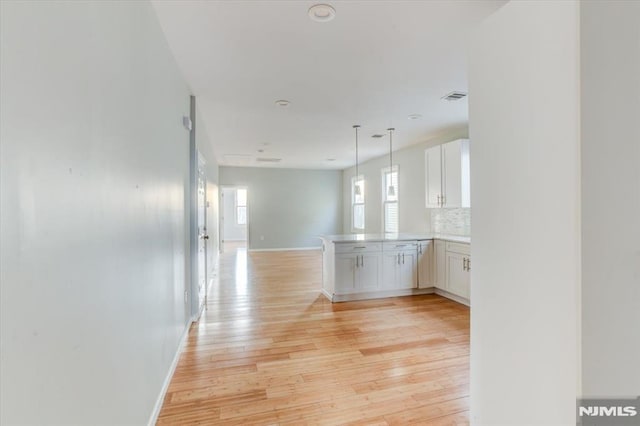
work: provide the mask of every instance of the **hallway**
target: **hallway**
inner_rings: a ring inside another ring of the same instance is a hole
[[[467,424],[468,420],[469,308],[435,295],[331,304],[321,293],[321,254],[317,251],[249,252],[241,246],[228,245],[221,257],[220,282],[210,293],[206,310],[199,323],[193,326],[165,399],[158,424],[344,424],[348,423],[385,424]]]

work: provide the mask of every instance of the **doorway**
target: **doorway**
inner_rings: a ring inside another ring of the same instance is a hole
[[[220,247],[223,252],[230,248],[247,248],[248,244],[248,222],[249,218],[248,209],[248,188],[239,186],[221,187],[221,218]]]

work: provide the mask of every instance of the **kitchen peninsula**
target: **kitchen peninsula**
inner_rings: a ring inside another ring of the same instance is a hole
[[[413,234],[344,234],[322,236],[323,264],[323,294],[333,302],[435,293],[467,305],[470,305],[469,279],[471,267],[470,252],[470,237],[449,235]]]

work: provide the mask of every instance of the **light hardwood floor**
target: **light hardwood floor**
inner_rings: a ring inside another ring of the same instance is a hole
[[[469,342],[469,308],[436,295],[394,298],[332,304],[321,294],[321,253],[314,251],[268,252],[248,252],[229,247],[221,259],[220,282],[215,285],[202,318],[192,329],[165,399],[158,424],[263,424],[326,425],[335,424],[401,425],[410,423],[435,425],[468,424]]]

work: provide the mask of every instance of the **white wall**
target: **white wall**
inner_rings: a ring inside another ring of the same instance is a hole
[[[1,182],[1,322],[0,424],[145,424],[149,419],[184,330],[187,316],[184,299],[188,229],[186,216],[189,138],[180,118],[189,114],[189,92],[168,49],[153,9],[147,2],[3,2],[1,6],[0,116]]]
[[[394,164],[399,166],[399,232],[431,232],[429,210],[425,206],[425,167],[424,152],[426,148],[461,138],[467,138],[467,127],[450,130],[434,136],[426,141],[394,152],[393,157]],[[365,233],[383,233],[382,200],[382,177],[381,170],[389,166],[389,158],[388,154],[370,160],[359,165],[359,174],[365,177]],[[351,202],[351,179],[356,175],[354,166],[343,171],[342,195],[343,199],[343,233],[352,233]],[[388,138],[386,142],[388,148]]]
[[[579,47],[579,11],[577,2],[515,2],[507,4],[485,21],[473,36],[470,61],[469,84],[473,224],[471,291],[471,421],[480,425],[546,425],[575,424],[575,401],[578,378],[578,315],[580,266]]]
[[[223,199],[222,201],[223,205],[224,219],[222,224],[223,228],[222,238],[223,237],[225,241],[246,241],[247,237],[247,225],[238,225],[236,222],[236,215],[235,211],[236,207],[236,188],[222,188]]]
[[[638,328],[640,319],[640,138],[640,3],[625,1],[590,1],[581,3],[582,167],[582,318],[583,394],[587,396],[640,396],[640,335]]]
[[[341,197],[342,171],[228,167],[222,166],[220,170],[220,185],[247,187],[248,199],[249,249],[270,249],[320,247],[319,235],[340,233],[342,228],[342,208]]]

